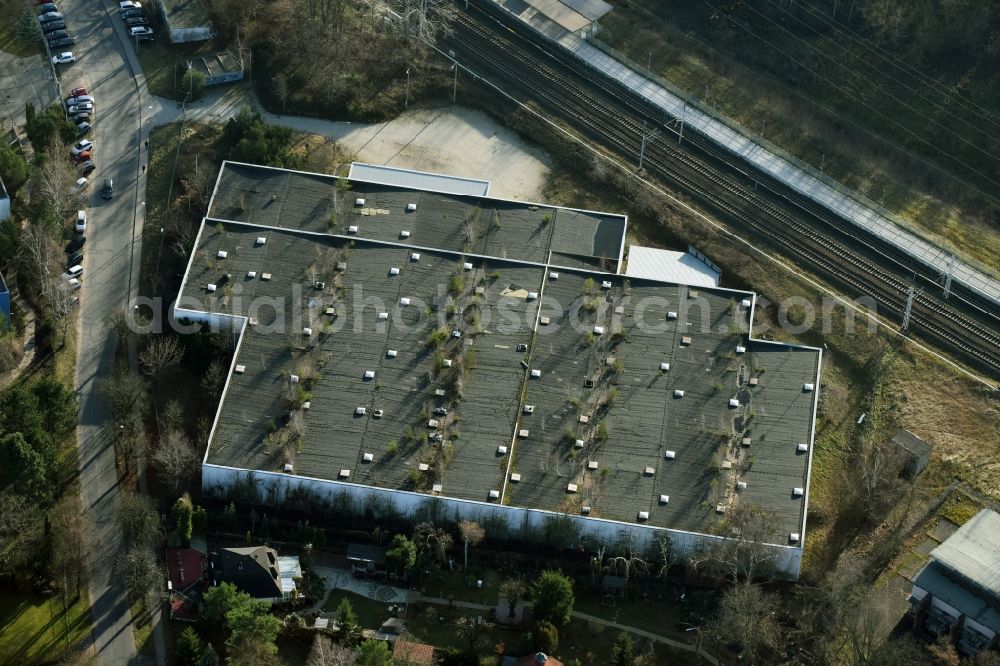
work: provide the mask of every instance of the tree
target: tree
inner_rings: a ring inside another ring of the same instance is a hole
[[[51,500],[54,489],[50,480],[45,459],[42,454],[32,448],[21,432],[13,432],[0,438],[0,489],[11,487],[15,492],[29,500],[32,504],[47,505]]]
[[[442,563],[446,562],[446,552],[453,542],[452,536],[444,530],[436,527],[431,523],[425,522],[415,526],[413,534],[413,541],[419,553],[427,555]]]
[[[772,514],[753,504],[738,504],[736,508],[718,528],[725,538],[717,540],[713,546],[692,555],[689,559],[690,566],[708,575],[726,576],[732,583],[742,580],[752,580],[756,577],[764,574],[770,567],[775,554],[774,549],[767,543],[773,540],[776,529]]]
[[[480,544],[485,537],[485,532],[481,526],[476,521],[463,520],[458,523],[459,532],[464,543],[464,569],[468,569],[468,550],[470,545],[474,547]]]
[[[534,649],[538,652],[549,654],[553,654],[557,651],[559,643],[559,636],[558,629],[552,624],[546,621],[542,621],[537,624],[533,633],[534,645]]]
[[[178,365],[183,357],[183,350],[180,346],[176,337],[171,335],[158,335],[152,337],[144,351],[139,354],[139,362],[145,372],[155,384],[161,380]]]
[[[42,540],[42,523],[36,517],[28,500],[8,489],[0,492],[0,575],[12,575],[33,559]]]
[[[0,145],[0,172],[9,195],[13,198],[15,192],[29,179],[29,167],[23,156],[18,152],[6,145]],[[32,15],[29,22],[36,29],[39,26]]]
[[[492,628],[492,624],[475,617],[461,616],[455,620],[456,634],[467,642],[468,646],[467,653],[472,654],[476,654],[479,648],[484,645],[488,636],[488,632]]]
[[[393,570],[397,572],[408,572],[414,565],[416,561],[417,552],[415,544],[402,534],[396,534],[385,554],[386,565]]]
[[[335,620],[340,629],[342,637],[347,644],[352,644],[357,641],[361,634],[361,629],[357,615],[353,608],[353,606],[347,597],[344,597],[339,604],[335,613]]]
[[[177,640],[176,653],[176,658],[179,663],[188,666],[198,666],[204,647],[203,642],[194,627],[188,626],[181,633]]]
[[[352,653],[349,648],[334,643],[326,636],[316,634],[305,666],[351,666],[356,663]]]
[[[200,618],[215,629],[220,629],[225,626],[227,612],[231,609],[252,599],[249,595],[240,591],[231,583],[225,582],[217,586],[209,588],[203,595],[200,610]]]
[[[226,611],[226,623],[231,633],[227,644],[231,649],[246,643],[250,640],[258,642],[263,649],[272,654],[278,653],[275,642],[282,625],[281,620],[270,613],[270,602],[256,600],[245,600]]]
[[[533,615],[538,622],[547,621],[556,626],[562,626],[569,622],[572,613],[574,602],[573,584],[571,580],[559,571],[547,570],[541,573],[539,577],[531,586],[531,595],[533,602]]]
[[[150,498],[146,496],[127,491],[121,493],[118,511],[118,521],[121,526],[126,542],[131,545],[136,545],[151,548],[158,543],[160,534],[159,527],[160,522],[158,514]]]
[[[359,646],[357,662],[358,666],[395,666],[385,642],[373,640],[366,640]]]
[[[123,418],[128,414],[142,412],[145,406],[147,395],[146,388],[140,376],[133,374],[125,367],[120,366],[113,371],[110,378],[100,380],[99,389],[115,420]]]
[[[152,453],[150,460],[157,477],[171,494],[177,494],[185,488],[194,476],[198,468],[198,458],[192,444],[182,430],[174,428],[163,431],[159,445]]]
[[[219,658],[212,644],[208,642],[198,661],[198,666],[219,666]]]
[[[720,635],[724,635],[742,647],[746,659],[754,664],[762,651],[772,649],[780,644],[781,632],[775,617],[779,607],[779,601],[777,595],[763,591],[761,587],[746,580],[734,585],[723,594],[718,613],[707,630]]]
[[[161,581],[161,577],[151,548],[142,544],[133,544],[118,558],[115,568],[116,573],[124,583],[132,599],[139,601],[144,608],[148,608],[153,593]]]
[[[40,26],[33,12],[29,9],[25,8],[18,22],[17,31],[17,36],[22,42],[29,43],[35,42],[41,38],[41,31]],[[6,173],[4,173],[4,178],[6,181]]]
[[[240,642],[229,647],[227,651],[230,656],[227,662],[228,666],[283,666],[283,662],[275,652],[275,646],[248,635],[241,637]]]
[[[632,639],[630,634],[622,630],[618,635],[613,646],[612,661],[612,666],[633,666],[635,662],[634,652]]]
[[[52,540],[51,565],[51,575],[60,585],[64,600],[68,605],[70,589],[76,599],[79,595],[81,582],[85,569],[83,533],[84,527],[80,509],[75,495],[69,494],[62,498],[50,513],[52,531],[59,537]]]
[[[192,523],[193,506],[189,495],[185,492],[175,503],[173,507],[173,515],[175,522],[175,527],[176,533],[185,547],[190,545],[193,530]]]
[[[185,72],[181,80],[182,91],[188,93],[191,99],[199,99],[207,81],[207,76],[203,72],[189,67]]]

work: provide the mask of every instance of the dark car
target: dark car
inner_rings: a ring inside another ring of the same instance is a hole
[[[148,20],[143,17],[133,17],[125,20],[126,27],[133,27],[148,26],[149,24]]]
[[[69,115],[70,120],[77,124],[79,130],[81,124],[88,123],[91,118],[91,114],[88,112],[82,112]]]
[[[141,35],[132,38],[141,43],[152,43],[156,41],[153,35]]]
[[[50,43],[60,39],[69,38],[70,36],[68,32],[64,30],[58,30],[46,34],[45,36],[46,40]]]
[[[131,8],[126,10],[122,11],[120,15],[122,19],[126,19],[136,17],[141,17],[145,18],[145,14],[143,10],[138,8]]]
[[[66,30],[66,23],[60,20],[46,23],[41,26],[43,33],[47,34],[51,32],[61,30]]]
[[[86,242],[86,236],[78,234],[66,245],[66,251],[68,254],[72,254],[82,249]]]
[[[112,199],[113,195],[113,182],[112,178],[106,178],[103,183],[101,194],[102,199]]]
[[[58,8],[55,4],[50,2],[45,3],[36,6],[36,9],[42,13],[54,12],[58,12]]]
[[[92,160],[88,160],[78,166],[78,173],[81,175],[86,175],[96,170],[96,164]]]
[[[49,45],[51,49],[52,48],[59,48],[72,45],[76,43],[75,39],[71,37],[67,37],[58,40],[50,41]]]
[[[82,250],[77,250],[70,255],[67,261],[67,269],[73,266],[81,264],[84,256]]]
[[[49,23],[55,21],[63,21],[63,15],[58,12],[49,12],[39,16],[37,21],[41,24]]]
[[[93,126],[88,122],[84,121],[81,120],[77,125],[78,136],[84,136],[89,133]]]

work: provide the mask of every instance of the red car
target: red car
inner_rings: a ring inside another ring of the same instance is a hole
[[[91,159],[91,155],[90,151],[84,151],[79,154],[71,156],[71,159],[74,164],[81,164]]]
[[[67,99],[75,97],[83,96],[84,95],[88,95],[88,90],[84,87],[77,87],[70,91],[67,96]]]

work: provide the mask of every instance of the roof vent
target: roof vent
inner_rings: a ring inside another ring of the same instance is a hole
[[[750,377],[748,381],[748,385],[751,386],[757,386],[759,383],[759,378],[757,377]]]
[[[518,343],[516,347],[516,351],[521,352],[526,352],[529,346],[525,343]]]
[[[534,300],[538,298],[538,293],[533,291],[527,293],[527,300]]]
[[[604,327],[600,326],[594,326],[593,331],[594,335],[602,335],[604,332]]]
[[[674,397],[677,398],[682,398],[684,395],[684,390],[676,389],[674,391]]]
[[[518,435],[521,439],[525,439],[529,437],[529,430],[525,429],[520,429],[518,433]]]
[[[727,470],[732,468],[732,462],[728,460],[726,460],[721,462],[721,468]]]
[[[342,271],[346,270],[347,266],[347,262],[341,261],[343,262],[338,262],[335,267],[337,271]]]
[[[588,470],[596,470],[600,467],[598,461],[589,461],[587,466]]]
[[[303,330],[303,335],[306,336],[311,336],[313,331],[310,327],[304,327]]]
[[[442,366],[446,368],[448,368],[452,367],[453,363],[452,359],[443,359],[442,362]]]
[[[794,497],[799,497],[803,496],[805,490],[801,487],[794,487],[792,491],[793,498]]]
[[[363,456],[363,461],[369,463],[373,461],[374,459],[374,454],[369,452],[365,452]]]
[[[637,516],[637,520],[640,521],[648,521],[649,519],[649,512],[647,511],[639,511]]]
[[[387,357],[390,358],[396,358],[398,353],[397,350],[395,350],[389,349],[391,350],[387,350]]]
[[[408,297],[402,297],[399,302],[401,306],[409,306],[411,301],[412,300]]]
[[[743,481],[739,481],[738,483],[737,481],[737,491],[742,491],[746,489],[747,487],[747,482]]]
[[[325,282],[320,281],[316,281],[314,284],[315,289],[320,290],[324,290],[326,286]]]
[[[417,204],[412,202],[407,204],[406,208],[407,212],[415,212],[417,209]]]
[[[531,414],[533,413],[535,408],[534,405],[525,405],[523,409],[524,414]]]
[[[350,469],[341,469],[338,476],[342,479],[346,479],[350,477],[351,471]]]
[[[283,467],[283,471],[286,473],[292,473],[294,468],[292,463],[285,463]]]
[[[546,316],[541,316],[538,322],[542,325],[549,325],[551,320],[550,321],[550,317]]]
[[[311,407],[311,401],[306,401],[302,403],[301,408],[303,410],[304,410],[308,411]]]
[[[730,399],[729,400],[729,407],[734,408],[739,407],[739,400],[736,398],[732,398]]]
[[[410,256],[411,261],[415,262],[419,261],[420,257],[420,254],[416,252],[412,252]]]
[[[681,341],[681,345],[690,345],[692,342],[692,338],[689,336],[682,336]]]
[[[227,251],[223,250],[219,250],[217,253],[217,258],[220,259],[225,259],[228,255]]]
[[[295,374],[291,374],[290,373],[289,378],[290,383],[295,384],[299,382],[299,376]]]
[[[750,437],[743,437],[741,441],[741,446],[747,447],[751,446],[752,442]]]
[[[741,307],[746,308],[750,308],[752,303],[750,298],[745,298],[740,302]]]
[[[614,356],[610,356],[606,358],[605,363],[608,366],[613,366],[615,363],[616,359]]]
[[[246,279],[251,279],[255,278],[257,274],[256,271],[248,271],[246,275]]]
[[[373,380],[375,377],[375,372],[372,370],[366,370],[363,376],[365,380]]]
[[[644,468],[643,473],[645,476],[653,476],[655,473],[655,468],[651,466],[648,466]]]
[[[693,290],[689,291],[688,296],[689,298],[694,299],[698,298],[700,294],[697,290]]]
[[[213,283],[208,283],[206,287],[206,290],[210,293],[215,292],[217,288],[217,285]]]
[[[661,362],[659,366],[660,371],[664,372],[669,371],[670,367],[670,363],[668,362]]]
[[[426,463],[422,463],[418,464],[418,470],[422,472],[425,472],[429,470],[429,465]]]
[[[355,199],[355,206],[364,206],[367,199],[363,198],[359,198],[361,197]]]
[[[570,483],[567,485],[566,492],[569,493],[576,493],[578,489],[577,484]]]
[[[464,262],[463,265],[463,269],[467,271],[472,270],[473,270],[473,264],[470,262]]]
[[[440,426],[439,420],[435,419],[430,419],[427,423],[427,427],[431,429],[436,429]]]
[[[475,294],[480,295],[480,296],[485,295],[486,291],[485,287],[483,286],[477,286],[475,289]]]
[[[237,364],[235,367],[235,373],[238,374],[243,374],[245,371],[245,365],[241,364]]]
[[[378,419],[382,418],[384,415],[384,410],[382,409],[375,409],[372,414],[373,418]]]
[[[389,270],[389,275],[391,276],[395,276],[399,275],[400,271],[401,270],[397,267],[391,267]]]
[[[442,484],[434,484],[432,487],[432,493],[439,494],[442,492],[443,488]]]
[[[603,289],[611,289],[612,287],[612,282],[610,281],[602,281],[602,285],[601,285]]]
[[[585,415],[581,415],[579,418],[579,422],[582,424],[587,424],[589,421],[589,416]]]
[[[807,452],[809,448],[808,444],[806,443],[798,443],[797,446],[797,452],[802,453]]]
[[[542,373],[540,369],[532,369],[529,375],[533,378],[540,378]]]
[[[675,451],[671,450],[666,450],[665,453],[665,459],[670,460],[671,460],[675,459],[676,455]]]
[[[384,321],[388,319],[388,313],[386,312],[379,312],[377,315],[377,320],[380,321]]]
[[[367,409],[363,406],[360,406],[356,408],[355,413],[356,416],[363,416],[367,413]]]
[[[348,228],[348,233],[351,234],[357,234],[359,231],[359,227],[356,225],[350,225]]]
[[[798,543],[800,539],[800,534],[798,533],[790,533],[789,537],[789,541],[792,543]]]
[[[663,494],[662,493],[659,497],[659,503],[662,505],[666,505],[669,501],[669,495]]]
[[[400,238],[405,239],[410,237],[411,233],[409,230],[401,230],[400,234]]]
[[[580,439],[576,439],[574,443],[574,447],[578,449],[584,448],[585,444],[584,440]]]
[[[500,496],[500,494],[498,490],[490,490],[489,493],[489,499],[492,500],[498,500]]]
[[[497,450],[497,454],[503,456],[501,455],[506,455],[508,451],[508,447],[504,445],[500,445]]]
[[[557,272],[550,272],[549,274],[549,278],[553,280],[558,280],[559,278],[559,273]]]
[[[272,274],[268,272],[265,272],[261,274],[260,279],[263,281],[270,281],[272,277]]]
[[[457,339],[462,337],[462,334],[460,330],[456,329],[454,330],[453,330],[451,334],[452,338],[453,338]]]
[[[267,240],[265,236],[261,236],[256,238],[255,243],[258,246],[265,245]]]
[[[589,515],[591,512],[591,507],[589,506],[582,506],[581,509],[581,514],[584,515]]]
[[[721,503],[720,503],[716,505],[716,513],[721,514],[725,513],[725,505]]]
[[[745,353],[746,349],[744,346],[737,346],[736,348],[736,352],[737,354],[741,354]]]
[[[806,392],[810,392],[814,390],[814,384],[810,383],[805,383],[803,387],[803,391]]]
[[[328,316],[336,316],[336,308],[332,306],[325,308],[324,313]]]
[[[521,474],[517,473],[512,473],[510,476],[510,480],[512,483],[516,483],[520,482],[521,478]]]
[[[443,389],[435,389],[434,394],[434,395],[438,397],[442,397],[446,395],[446,391]]]

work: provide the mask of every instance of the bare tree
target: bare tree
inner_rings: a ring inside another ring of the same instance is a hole
[[[453,543],[452,537],[445,530],[435,527],[432,523],[424,522],[415,526],[412,539],[419,552],[424,553],[429,553],[437,560],[442,563],[446,561],[446,551]]]
[[[744,656],[749,663],[757,663],[756,659],[764,650],[779,647],[781,639],[781,630],[776,619],[776,614],[779,608],[779,600],[776,594],[765,592],[760,586],[744,581],[735,584],[723,594],[717,616],[705,629],[711,633],[724,636],[739,644],[744,650]]]
[[[146,374],[156,383],[177,366],[183,357],[183,351],[174,335],[158,335],[151,338],[145,350],[139,354],[139,362]]]
[[[185,488],[197,471],[198,459],[195,451],[190,441],[180,429],[172,428],[163,432],[159,445],[150,457],[150,461],[160,481],[172,496],[177,495]]]
[[[350,648],[332,642],[330,638],[316,633],[306,664],[308,666],[351,666],[357,663]]]
[[[120,496],[120,501],[117,517],[126,541],[131,545],[136,545],[151,550],[159,541],[160,536],[159,525],[159,518],[151,500],[145,496],[130,492],[123,492]]]
[[[68,603],[71,591],[74,598],[79,597],[81,581],[85,568],[83,533],[84,532],[80,508],[76,503],[76,495],[67,495],[55,506],[50,514],[52,531],[59,536],[52,543],[52,557],[51,572],[54,579],[59,581],[64,602]]]
[[[479,618],[463,616],[455,620],[456,634],[468,642],[468,650],[471,654],[477,652],[479,648],[483,646],[493,625]]]
[[[41,537],[41,523],[25,498],[9,488],[0,492],[0,574],[13,574],[34,556],[38,541]]]
[[[81,201],[80,193],[74,193],[72,189],[76,180],[76,176],[64,155],[56,149],[52,148],[46,152],[41,168],[37,169],[32,181],[31,194],[33,203],[41,203],[47,206],[61,218],[65,217],[76,210]]]
[[[724,523],[720,525],[723,536],[711,546],[692,555],[689,560],[689,565],[705,574],[725,576],[734,584],[741,580],[752,580],[766,572],[775,556],[774,549],[767,544],[773,540],[776,530],[771,514],[755,505],[739,504]]]
[[[100,380],[99,390],[111,410],[113,418],[119,419],[130,413],[143,411],[147,397],[146,386],[140,377],[129,372],[126,366],[119,366],[113,373],[111,377]]]
[[[859,455],[855,458],[855,464],[848,466],[846,473],[845,485],[853,502],[868,521],[879,521],[884,513],[894,505],[899,495],[901,482],[899,478],[901,460],[889,442],[877,443],[866,439],[861,443]]]
[[[468,552],[470,545],[474,547],[483,541],[485,537],[485,531],[476,521],[464,520],[458,523],[459,532],[464,543],[464,569],[468,569]]]
[[[215,360],[210,363],[200,381],[201,388],[207,398],[214,401],[218,398],[219,394],[223,387],[225,379],[225,370],[222,363],[218,360]]]
[[[132,598],[140,602],[144,608],[148,608],[160,581],[161,576],[152,550],[145,545],[135,544],[130,547],[120,555],[115,565],[115,572],[121,579]]]
[[[451,6],[444,0],[395,0],[389,4],[393,11],[401,17],[401,28],[406,35],[428,43],[433,43],[439,36],[451,34]]]

